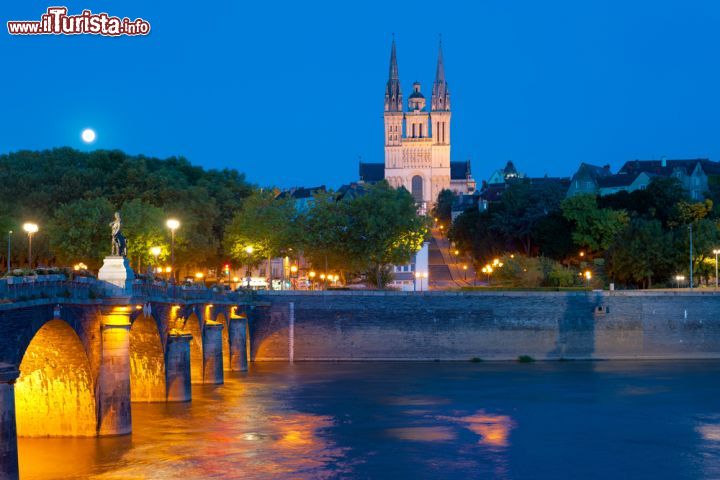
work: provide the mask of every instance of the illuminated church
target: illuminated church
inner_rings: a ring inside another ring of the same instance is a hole
[[[472,177],[469,161],[451,162],[451,112],[450,91],[446,81],[441,44],[439,49],[435,79],[431,93],[430,111],[426,111],[426,100],[419,82],[413,83],[412,91],[408,97],[407,111],[404,111],[403,98],[400,82],[395,43],[393,38],[390,59],[389,78],[386,85],[384,106],[385,144],[385,163],[360,163],[360,178],[362,182],[372,183],[385,179],[393,187],[405,187],[424,210],[434,204],[440,191],[447,188],[457,193],[474,193],[475,182]]]

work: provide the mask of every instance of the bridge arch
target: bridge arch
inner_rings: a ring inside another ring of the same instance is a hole
[[[182,329],[192,334],[192,339],[190,342],[190,358],[191,380],[192,383],[200,384],[203,383],[203,370],[204,366],[203,353],[203,330],[200,319],[197,314],[193,312],[186,318]]]
[[[129,340],[130,358],[130,382],[131,402],[150,402],[165,401],[167,393],[166,386],[166,370],[164,350],[161,337],[155,319],[148,315],[139,315],[131,325]]]
[[[95,382],[88,357],[78,336],[65,320],[55,319],[44,324],[34,335],[23,355],[20,365],[20,375],[15,385],[16,418],[18,435],[33,437],[60,436],[97,436],[97,418],[95,396]]]

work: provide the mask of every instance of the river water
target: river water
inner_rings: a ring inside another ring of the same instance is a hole
[[[194,386],[192,404],[133,404],[133,435],[99,439],[20,439],[19,446],[22,478],[181,479],[210,478],[276,479],[374,478],[409,479],[435,478],[480,479],[587,479],[591,478],[720,479],[720,362],[687,361],[679,362],[558,362],[533,364],[449,362],[432,363],[254,363],[247,374],[227,374],[224,386]]]

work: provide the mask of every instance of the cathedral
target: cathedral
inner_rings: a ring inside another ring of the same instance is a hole
[[[403,187],[410,191],[424,212],[434,204],[440,191],[447,188],[457,193],[473,193],[476,185],[471,175],[470,161],[451,162],[451,124],[450,91],[446,80],[441,44],[439,49],[435,79],[431,93],[430,111],[426,111],[426,99],[421,90],[421,83],[413,83],[405,111],[400,83],[395,42],[393,38],[391,49],[389,75],[385,90],[384,113],[384,137],[385,163],[360,163],[360,182],[372,183],[385,179],[392,187]]]

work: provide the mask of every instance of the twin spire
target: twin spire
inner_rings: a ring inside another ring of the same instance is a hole
[[[395,40],[393,35],[390,60],[389,75],[389,79],[386,86],[385,101],[385,111],[394,112],[403,112],[402,98],[397,61]],[[432,90],[431,109],[434,111],[445,111],[450,110],[450,99],[449,88],[445,77],[444,64],[442,50],[442,40],[440,40],[439,47],[435,81]]]

